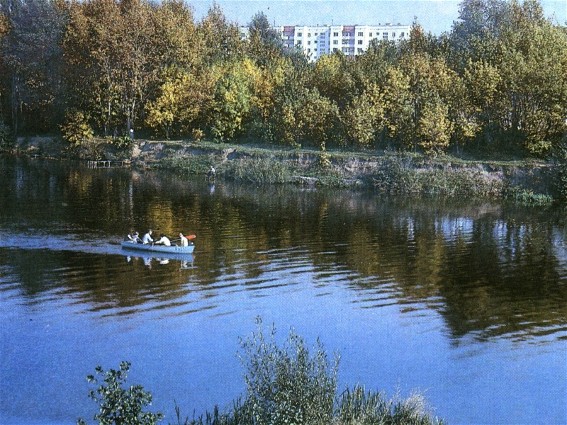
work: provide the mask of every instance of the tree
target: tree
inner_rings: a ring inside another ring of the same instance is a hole
[[[146,115],[145,124],[159,133],[164,134],[168,138],[174,134],[181,134],[201,125],[207,120],[206,113],[211,109],[214,98],[214,90],[216,82],[214,72],[205,71],[198,73],[185,70],[175,67],[171,67],[163,70],[160,76],[160,82],[155,98],[146,104]]]
[[[559,143],[566,129],[565,120],[567,113],[567,34],[544,19],[542,8],[537,1],[527,0],[521,5],[514,2],[510,5],[510,25],[502,29],[502,55],[500,67],[502,78],[501,92],[504,102],[500,117],[501,124],[513,137],[511,141],[532,154],[545,155],[550,153],[554,144]]]
[[[207,14],[197,26],[197,32],[201,46],[201,52],[206,63],[210,65],[231,60],[237,60],[243,56],[243,45],[237,25],[228,22],[219,6],[215,3],[209,10]]]
[[[274,60],[283,55],[283,43],[281,38],[277,32],[272,29],[265,14],[259,11],[252,19],[248,26],[248,54],[259,66],[263,67],[267,66]]]
[[[353,99],[344,111],[342,116],[342,120],[348,140],[354,145],[358,147],[369,147],[374,140],[377,134],[381,131],[384,124],[384,103],[383,94],[376,84],[371,84],[361,95]]]
[[[341,53],[334,53],[336,54],[322,56],[315,64],[311,76],[311,85],[317,88],[320,94],[336,103],[341,109],[350,103],[355,96],[359,95],[361,91],[357,86],[355,80],[351,74],[349,64],[349,60]]]
[[[339,111],[337,105],[329,99],[320,95],[317,89],[307,89],[301,107],[297,115],[297,123],[301,131],[301,134],[304,140],[325,151],[327,147],[327,143],[333,140],[337,133],[336,125],[340,122],[339,117]]]
[[[214,92],[214,98],[209,116],[212,136],[219,141],[224,141],[234,139],[243,134],[246,128],[250,116],[249,116],[253,101],[254,91],[254,82],[257,78],[258,68],[248,59],[244,59],[227,65],[226,67],[217,69],[220,74],[220,78],[218,78]]]
[[[66,19],[65,11],[61,3],[49,0],[3,0],[0,4],[0,13],[3,17],[0,25],[5,33],[3,40],[1,57],[5,67],[4,82],[7,108],[10,112],[10,122],[15,135],[21,131],[50,131],[62,119],[63,109],[61,104],[63,97],[61,40]],[[11,30],[6,33],[7,27]]]
[[[156,76],[156,64],[152,61],[155,51],[153,41],[158,39],[153,22],[153,6],[142,0],[116,2],[112,0],[92,0],[85,3],[72,3],[70,10],[70,20],[64,42],[64,46],[70,83],[73,94],[71,104],[78,109],[88,111],[106,135],[112,132],[128,132],[139,117]]]

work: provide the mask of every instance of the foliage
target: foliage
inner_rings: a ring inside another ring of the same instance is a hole
[[[557,170],[557,174],[555,178],[555,188],[561,200],[567,201],[567,132],[561,142],[555,147],[554,154]]]
[[[543,206],[552,204],[553,200],[551,196],[543,194],[537,194],[530,190],[517,187],[513,187],[507,190],[507,198],[512,200],[519,204],[529,206]]]
[[[100,378],[90,374],[87,378],[88,382],[98,387],[89,392],[89,397],[97,403],[99,407],[99,411],[93,418],[101,425],[156,425],[164,416],[160,413],[145,412],[144,409],[151,404],[152,399],[152,395],[148,392],[140,385],[136,385],[125,388],[125,383],[130,367],[130,363],[124,361],[120,363],[119,370],[110,369],[106,371],[100,366],[95,367],[95,372]],[[83,419],[79,419],[78,425],[87,425]]]
[[[0,149],[7,149],[13,146],[13,142],[14,142],[13,138],[12,133],[9,127],[1,121],[0,122]]]
[[[63,137],[71,146],[78,146],[92,139],[95,134],[89,124],[87,119],[84,113],[80,111],[72,111],[67,114],[66,122],[61,127]]]
[[[539,0],[461,0],[459,15],[450,32],[436,37],[414,22],[407,42],[374,41],[366,52],[353,58],[338,52],[309,63],[302,53],[285,47],[263,12],[253,15],[248,26],[248,38],[242,39],[237,25],[229,22],[215,3],[200,22],[195,22],[190,6],[179,0],[106,1],[17,0],[0,2],[0,110],[3,122],[18,134],[59,129],[77,109],[87,115],[94,134],[106,136],[125,134],[134,126],[141,135],[150,131],[164,137],[188,137],[196,127],[217,141],[241,141],[247,139],[296,148],[303,146],[321,149],[390,147],[436,155],[451,151],[481,152],[484,156],[508,154],[549,158],[564,135],[567,112],[567,31],[544,17]]]
[[[416,395],[404,400],[397,398],[386,400],[382,394],[369,391],[358,385],[353,390],[347,389],[337,396],[337,378],[339,358],[336,354],[331,362],[320,341],[311,352],[303,339],[291,329],[284,343],[278,343],[274,326],[267,331],[258,318],[258,328],[248,338],[241,340],[241,349],[240,354],[245,370],[246,391],[242,399],[235,401],[232,408],[226,413],[221,413],[216,407],[212,412],[193,420],[182,419],[180,410],[176,408],[178,425],[272,425],[295,424],[324,425],[362,425],[366,424],[419,425],[442,424],[442,421],[432,418],[427,411],[423,397]]]
[[[338,357],[331,363],[319,341],[315,349],[315,353],[311,354],[303,339],[291,330],[284,346],[279,346],[275,339],[275,329],[270,330],[269,335],[265,335],[259,319],[258,330],[241,342],[242,350],[241,356],[246,370],[245,377],[246,395],[243,405],[244,410],[251,420],[250,423],[263,424],[307,423],[313,425],[330,423],[333,416],[333,405],[337,382]]]
[[[458,196],[469,197],[495,197],[501,195],[504,189],[502,181],[492,178],[481,169],[477,169],[437,166],[430,164],[418,164],[411,155],[404,154],[387,155],[382,164],[373,177],[374,186],[376,190],[387,193],[398,194],[413,194],[440,195],[450,197]]]
[[[192,130],[191,135],[194,140],[198,142],[202,140],[204,137],[204,133],[200,128],[196,128]]]

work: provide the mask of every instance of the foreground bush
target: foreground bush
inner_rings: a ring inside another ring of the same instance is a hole
[[[416,395],[404,400],[395,399],[389,400],[380,393],[365,390],[363,386],[356,386],[337,395],[337,377],[339,358],[336,354],[331,361],[320,342],[310,351],[301,337],[291,330],[284,344],[279,345],[276,341],[276,333],[273,327],[266,336],[260,319],[258,320],[258,328],[251,336],[241,341],[240,357],[244,366],[246,391],[243,398],[237,400],[227,412],[221,412],[218,407],[196,419],[182,418],[180,409],[176,407],[177,425],[282,425],[286,424],[325,425],[427,425],[444,423],[428,414],[423,397]],[[104,377],[104,383],[90,393],[90,397],[99,404],[100,410],[93,418],[101,425],[154,425],[164,417],[161,413],[149,413],[142,410],[151,403],[151,395],[140,386],[132,386],[127,390],[122,388],[130,365],[122,361],[119,371],[112,370],[105,372],[98,366],[97,373]],[[94,376],[88,376],[89,382],[99,384]],[[79,420],[78,425],[87,425],[83,420]]]
[[[90,375],[86,378],[90,383],[97,386],[97,388],[89,392],[89,397],[95,401],[99,406],[99,412],[94,415],[94,419],[101,425],[156,425],[164,416],[160,413],[144,412],[145,407],[151,404],[152,399],[152,395],[139,385],[135,385],[125,389],[124,386],[130,366],[129,362],[121,362],[119,371],[111,369],[105,372],[99,365],[95,370],[99,378],[94,375]],[[87,425],[83,419],[79,419],[77,425]]]
[[[272,425],[295,424],[318,425],[372,425],[377,424],[400,425],[418,425],[443,424],[441,420],[431,417],[427,411],[424,400],[420,395],[415,395],[405,400],[387,400],[382,394],[366,390],[360,386],[346,390],[337,396],[337,376],[339,359],[337,355],[330,361],[319,340],[311,353],[303,339],[291,331],[283,345],[277,345],[275,337],[275,329],[271,329],[269,335],[265,336],[260,319],[257,330],[248,338],[241,341],[241,359],[245,368],[246,392],[243,399],[236,402],[230,412],[223,414],[219,413],[218,408],[198,419],[181,421],[178,415],[178,423],[185,425]]]

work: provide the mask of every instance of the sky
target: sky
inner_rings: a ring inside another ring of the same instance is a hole
[[[396,24],[411,25],[415,18],[420,25],[427,31],[438,35],[444,32],[449,32],[454,21],[458,19],[458,13],[460,0],[186,0],[192,7],[197,21],[202,19],[214,2],[219,5],[227,19],[240,25],[247,25],[256,13],[263,12],[271,23],[278,26],[283,25],[325,25],[330,24],[341,25],[371,25],[389,23]],[[544,9],[545,15],[555,23],[564,25],[567,21],[567,0],[539,0]]]

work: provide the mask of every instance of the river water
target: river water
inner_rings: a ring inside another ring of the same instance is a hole
[[[341,388],[359,383],[390,396],[406,397],[416,391],[424,394],[435,414],[453,424],[567,424],[567,222],[564,209],[518,208],[500,203],[389,198],[348,191],[307,190],[291,187],[245,187],[218,181],[211,186],[201,178],[184,179],[168,173],[141,173],[123,169],[90,169],[80,164],[0,158],[0,424],[73,424],[79,416],[90,420],[98,408],[87,396],[90,387],[84,378],[98,366],[117,369],[122,359],[132,363],[128,382],[140,384],[154,395],[153,409],[167,414],[164,423],[173,423],[175,403],[185,416],[199,415],[215,406],[225,409],[244,391],[243,368],[238,358],[239,340],[256,330],[255,318],[275,327],[282,340],[292,328],[312,347],[319,337],[328,353],[340,355],[339,379]],[[183,259],[136,257],[124,252],[117,243],[133,228],[142,232],[151,226],[157,234],[196,233],[195,254]]]

